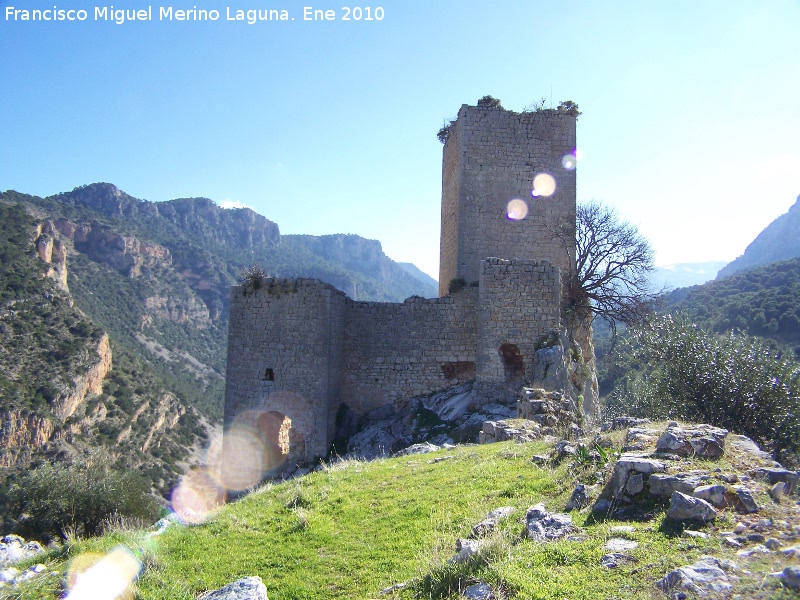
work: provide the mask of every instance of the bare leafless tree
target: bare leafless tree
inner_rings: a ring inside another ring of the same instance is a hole
[[[629,324],[635,323],[652,310],[659,293],[651,288],[650,276],[654,268],[654,254],[649,243],[632,224],[621,219],[613,209],[594,201],[577,206],[574,238],[571,230],[560,230],[554,234],[566,244],[575,246],[574,270],[571,274],[568,290],[572,304],[580,313],[590,309],[592,314],[608,321],[613,330],[618,322]]]

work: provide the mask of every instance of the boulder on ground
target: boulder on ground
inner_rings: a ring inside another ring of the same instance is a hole
[[[675,491],[670,498],[670,506],[667,512],[667,517],[674,520],[681,521],[697,521],[705,523],[713,520],[717,517],[717,513],[713,506],[704,500]]]
[[[787,483],[779,481],[772,486],[769,491],[770,496],[776,503],[780,503],[783,496],[787,495]]]
[[[565,508],[566,511],[577,510],[583,509],[591,503],[591,488],[583,484],[579,483],[575,487]]]
[[[655,444],[658,435],[658,431],[653,429],[642,427],[632,427],[627,431],[625,444],[623,448],[623,452],[639,452],[644,451],[647,447]]]
[[[800,567],[796,566],[789,566],[784,568],[780,575],[782,583],[787,587],[794,590],[800,590]]]
[[[9,565],[17,563],[32,557],[45,551],[38,542],[34,541],[25,542],[27,541],[20,536],[11,534],[5,536],[0,539],[0,566]]]
[[[540,541],[549,541],[563,537],[574,531],[571,518],[569,515],[561,513],[548,513],[541,503],[530,508],[526,515],[526,526],[528,538]]]
[[[613,491],[615,497],[619,497],[628,484],[630,477],[636,474],[641,474],[642,484],[644,483],[644,476],[648,477],[653,473],[660,473],[665,471],[666,467],[662,462],[639,455],[633,454],[623,454],[615,464],[613,478]],[[639,478],[635,478],[633,489],[639,488],[638,483]]]
[[[729,506],[733,506],[738,512],[746,514],[757,512],[759,508],[750,490],[744,486],[736,486],[731,490],[727,490],[725,494],[725,499]]]
[[[437,451],[441,449],[441,447],[437,445],[427,442],[414,444],[393,453],[395,457],[412,455],[423,454]]]
[[[254,576],[238,580],[219,589],[214,591],[207,592],[198,597],[198,600],[268,600],[266,588],[263,583],[260,577]]]
[[[725,497],[726,486],[715,484],[717,485],[703,485],[696,488],[691,495],[706,501],[713,505],[716,508],[724,508],[727,504]]]
[[[682,567],[670,572],[662,579],[656,582],[656,587],[666,593],[681,591],[687,591],[700,596],[728,594],[733,588],[727,572],[735,570],[736,566],[732,562],[709,556],[702,556],[700,560],[690,565]]]
[[[484,444],[512,440],[523,442],[528,442],[533,441],[542,437],[542,433],[538,424],[533,421],[527,420],[520,419],[516,420],[487,421],[483,423],[482,431],[479,434],[479,443]]]
[[[749,454],[755,457],[768,460],[772,458],[770,454],[761,450],[755,442],[747,436],[735,434],[730,434],[726,439],[726,443],[730,449],[731,448],[743,453]]]
[[[796,488],[798,479],[798,473],[782,468],[777,468],[759,467],[753,473],[754,476],[765,480],[772,486],[779,482],[786,484],[786,493],[790,494],[794,492]]]
[[[677,473],[673,475],[661,474],[653,474],[648,480],[649,495],[658,498],[666,499],[671,497],[672,493],[676,491],[689,495],[698,487],[704,485],[710,478],[707,474],[697,473]]]
[[[703,424],[684,428],[676,425],[670,425],[658,439],[656,446],[656,451],[685,457],[694,455],[703,458],[717,458],[723,455],[725,438],[728,434],[727,430]]]
[[[623,564],[628,563],[638,562],[638,559],[630,555],[622,553],[605,554],[601,559],[601,565],[607,569],[615,568]]]
[[[486,518],[481,521],[472,528],[472,533],[471,537],[476,538],[485,536],[492,532],[500,521],[506,518],[515,510],[514,507],[508,506],[504,506],[489,512]]]
[[[468,561],[478,553],[483,545],[484,540],[478,540],[464,539],[458,538],[456,544],[456,554],[448,560],[449,563],[460,564],[465,563]]]
[[[487,583],[481,581],[466,588],[463,593],[463,596],[469,600],[492,600],[495,598],[492,587]]]

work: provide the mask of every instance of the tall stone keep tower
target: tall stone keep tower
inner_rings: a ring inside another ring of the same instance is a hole
[[[447,295],[450,281],[461,277],[469,283],[479,280],[481,260],[488,257],[546,260],[568,274],[575,247],[565,247],[562,241],[554,239],[552,232],[565,226],[574,228],[576,204],[576,174],[561,163],[564,157],[574,152],[576,145],[576,117],[557,110],[517,113],[500,108],[462,105],[445,144],[443,162],[439,295]],[[555,191],[549,196],[532,196],[533,180],[539,174],[550,175],[555,182]],[[524,200],[530,209],[525,219],[508,219],[507,204],[514,199]]]

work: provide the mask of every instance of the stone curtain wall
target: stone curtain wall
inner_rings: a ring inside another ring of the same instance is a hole
[[[384,405],[439,390],[474,377],[477,342],[477,288],[471,286],[447,297],[435,299],[409,298],[403,304],[349,301],[344,342],[344,368],[341,399],[358,414]]]
[[[499,108],[462,106],[445,146],[443,164],[440,294],[445,294],[451,278],[462,277],[471,282],[478,279],[481,259],[493,256],[506,258],[545,259],[565,271],[571,265],[574,248],[567,250],[561,241],[554,239],[550,232],[560,226],[575,226],[576,180],[575,172],[564,168],[562,158],[574,150],[576,143],[576,118],[554,110],[525,113],[516,113]],[[531,194],[533,177],[546,172],[555,178],[557,187],[553,196],[533,198]],[[528,217],[520,221],[512,221],[507,218],[506,205],[513,198],[525,200],[529,206]]]
[[[257,290],[241,287],[232,288],[228,342],[225,412],[226,425],[230,426],[237,416],[248,411],[277,411],[290,418],[297,440],[302,440],[306,457],[325,456],[329,447],[333,424],[329,424],[329,406],[338,404],[339,379],[341,374],[341,356],[346,296],[331,286],[313,279],[269,279]]]
[[[233,287],[229,328],[225,412],[226,426],[231,426],[237,417],[250,411],[261,413],[275,411],[291,418],[295,439],[304,441],[303,456],[290,455],[292,459],[309,460],[326,454],[334,437],[336,413],[343,402],[358,414],[417,395],[433,392],[475,377],[476,368],[478,288],[470,287],[448,297],[435,299],[409,298],[403,303],[356,302],[327,284],[311,279],[286,280],[268,279],[258,290]]]
[[[478,366],[477,381],[481,384],[504,384],[516,378],[532,380],[533,360],[537,345],[552,333],[558,334],[560,330],[560,270],[547,261],[511,260],[488,258],[482,262],[480,285],[477,361]],[[522,373],[514,372],[520,360]]]

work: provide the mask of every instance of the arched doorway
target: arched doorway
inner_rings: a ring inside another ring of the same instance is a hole
[[[283,470],[287,465],[292,447],[291,440],[292,422],[289,417],[277,411],[269,411],[259,413],[255,424],[265,447],[265,471],[267,475]]]
[[[524,378],[525,370],[523,358],[517,345],[509,343],[503,343],[498,350],[503,364],[506,379],[510,381]]]

